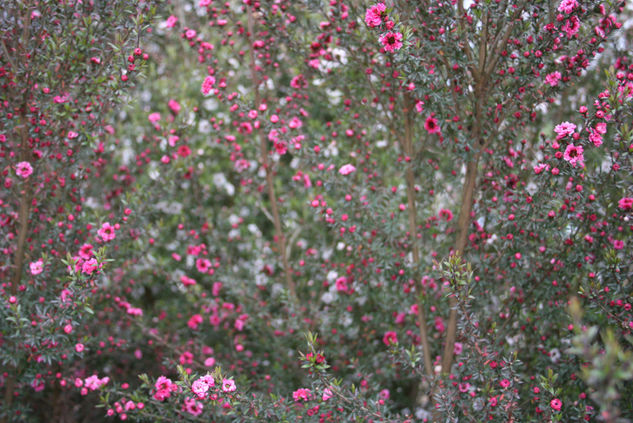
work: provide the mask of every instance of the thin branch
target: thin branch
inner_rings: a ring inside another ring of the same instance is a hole
[[[282,228],[274,185],[273,170],[268,157],[269,153],[267,145],[267,141],[263,131],[259,130],[260,144],[260,160],[266,174],[266,183],[270,205],[271,212],[275,229],[275,238],[282,261],[286,283],[286,287],[289,291],[291,300],[297,304],[296,286],[292,276],[292,270],[290,266],[286,252],[286,238]],[[255,98],[255,104],[257,108],[262,102],[259,90],[259,81],[257,77],[255,54],[252,44],[252,39],[254,32],[254,19],[253,15],[254,11],[251,5],[248,12],[248,34],[250,58],[250,70]]]

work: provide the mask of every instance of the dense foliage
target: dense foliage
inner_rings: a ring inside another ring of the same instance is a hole
[[[42,0],[11,3],[0,14],[0,166],[4,188],[0,193],[1,252],[0,339],[1,421],[306,421],[625,422],[633,419],[632,285],[633,149],[633,68],[626,2],[589,0],[361,1],[357,0],[123,1]]]

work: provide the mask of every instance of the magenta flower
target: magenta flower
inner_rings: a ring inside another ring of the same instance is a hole
[[[344,176],[348,175],[356,170],[356,169],[353,165],[349,164],[345,164],[339,169],[339,173]]]
[[[203,411],[203,407],[202,403],[198,402],[193,398],[186,397],[184,401],[184,407],[186,411],[190,414],[194,416],[199,416]]]
[[[115,239],[116,235],[114,227],[108,222],[105,222],[102,226],[98,231],[98,234],[102,239],[105,242],[111,241],[111,240]]]
[[[424,126],[426,130],[427,130],[429,134],[441,133],[441,130],[438,124],[438,120],[433,117],[434,116],[429,116],[426,120]]]
[[[557,134],[556,140],[559,140],[569,135],[573,134],[576,128],[576,125],[572,123],[568,122],[562,122],[554,128],[554,130]]]
[[[560,72],[556,71],[546,75],[545,80],[546,83],[553,87],[556,86],[561,78],[561,76]]]
[[[156,112],[155,112],[148,115],[148,119],[152,124],[156,124],[161,118],[161,117],[160,113]]]
[[[165,23],[165,26],[168,28],[174,28],[178,20],[179,19],[172,15],[170,16],[169,16]]]
[[[16,168],[16,174],[22,178],[26,179],[27,178],[33,173],[33,169],[30,163],[25,161],[17,163]]]
[[[43,263],[42,259],[39,259],[39,260],[35,262],[31,262],[29,266],[30,268],[31,274],[35,276],[43,272]]]
[[[380,42],[384,45],[385,51],[390,52],[394,52],[398,50],[402,47],[403,43],[402,44],[403,35],[399,32],[389,32],[380,37]]]
[[[201,399],[205,399],[207,395],[207,393],[211,385],[208,384],[207,381],[202,378],[200,378],[193,382],[191,390],[195,393],[197,397]]]
[[[293,398],[295,402],[303,401],[307,401],[310,400],[311,396],[311,392],[309,389],[301,388],[293,392]]]
[[[392,331],[388,331],[384,334],[383,339],[383,343],[388,346],[394,345],[398,344],[398,341],[396,332]]]
[[[237,390],[235,382],[231,379],[223,379],[222,385],[222,389],[224,393],[233,392]]]
[[[560,411],[562,407],[562,401],[556,398],[555,398],[550,401],[550,406],[553,410]]]
[[[583,146],[576,146],[570,143],[567,147],[564,153],[564,159],[570,163],[574,168],[578,163],[582,167],[584,164]]]
[[[622,197],[618,202],[618,207],[623,210],[629,210],[633,209],[633,197]]]
[[[365,21],[370,28],[377,27],[381,24],[383,15],[386,10],[386,5],[383,3],[379,3],[372,6],[366,10]]]
[[[208,95],[211,91],[216,81],[214,77],[212,76],[207,76],[203,82],[201,88],[201,93],[204,95]]]
[[[570,14],[578,5],[577,1],[575,0],[562,0],[560,4],[559,3],[558,11],[566,14]]]

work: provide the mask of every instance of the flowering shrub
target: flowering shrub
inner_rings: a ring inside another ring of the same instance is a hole
[[[236,1],[180,0],[156,6],[148,2],[46,2],[8,7],[3,22],[1,149],[5,191],[1,194],[3,238],[1,353],[4,421],[78,420],[90,417],[137,421],[601,421],[614,422],[633,418],[630,402],[632,312],[630,243],[633,202],[632,63],[622,25],[628,15],[623,1],[454,1],[386,2],[253,0]]]

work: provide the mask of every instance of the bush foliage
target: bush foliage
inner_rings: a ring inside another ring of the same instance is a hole
[[[1,263],[0,307],[1,421],[232,421],[625,422],[633,420],[632,349],[633,77],[628,10],[624,1],[439,0],[366,2],[357,0],[113,1],[41,0],[9,3],[0,15],[0,166],[4,188],[0,193]]]

